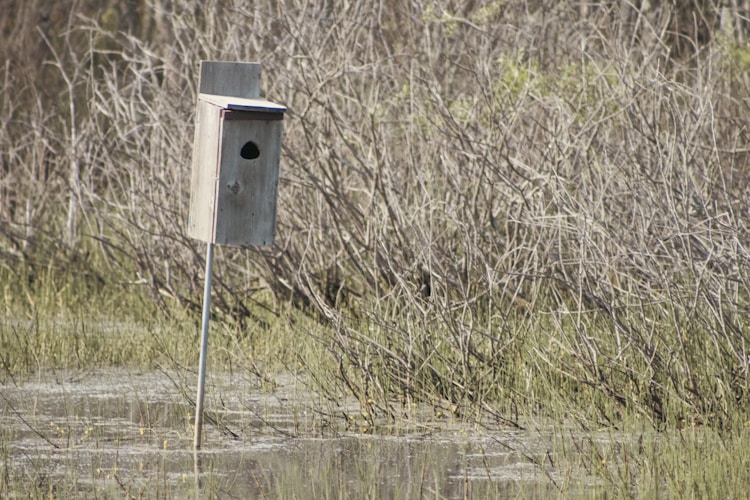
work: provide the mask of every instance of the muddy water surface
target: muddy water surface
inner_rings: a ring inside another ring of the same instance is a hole
[[[526,496],[535,497],[555,492],[562,479],[547,458],[554,453],[551,434],[536,431],[466,426],[441,418],[424,418],[417,424],[373,431],[357,421],[358,407],[351,401],[336,407],[318,401],[291,378],[281,379],[271,388],[252,379],[226,375],[209,377],[206,396],[207,421],[202,450],[197,454],[192,450],[194,380],[181,380],[177,374],[162,372],[141,373],[108,370],[41,374],[22,383],[6,380],[0,387],[0,421],[3,469],[11,485],[26,484],[27,490],[123,496],[277,498],[445,498]],[[576,480],[581,491],[597,483],[584,475]],[[16,494],[24,497],[23,487]]]

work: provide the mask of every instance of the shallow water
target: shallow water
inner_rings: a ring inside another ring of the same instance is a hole
[[[424,418],[418,424],[380,430],[376,435],[353,419],[348,427],[342,414],[357,415],[357,402],[348,401],[335,408],[318,401],[291,377],[279,380],[272,392],[264,392],[258,380],[226,375],[208,377],[206,397],[207,422],[204,428],[202,451],[193,452],[193,380],[179,380],[177,375],[163,372],[140,373],[106,370],[70,373],[45,373],[25,382],[0,384],[0,421],[3,467],[11,495],[23,496],[28,491],[113,494],[127,496],[301,498],[445,498],[525,496],[540,496],[555,492],[561,479],[549,458],[553,444],[552,432],[464,426],[451,420]],[[597,483],[591,478],[578,477],[576,488],[584,489]]]

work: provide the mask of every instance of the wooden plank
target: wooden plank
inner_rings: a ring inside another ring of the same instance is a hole
[[[282,121],[273,120],[265,121],[224,121],[222,130],[221,169],[218,190],[218,208],[214,242],[218,244],[243,245],[273,245],[276,222],[276,203],[277,199]],[[242,158],[241,151],[251,141],[257,146],[258,158]]]
[[[250,111],[269,112],[284,112],[288,109],[286,107],[263,99],[247,99],[238,97],[207,94],[200,94],[199,99],[205,100],[217,106],[230,110]]]
[[[188,219],[188,236],[207,242],[214,242],[214,232],[216,196],[220,147],[221,121],[221,109],[205,101],[199,101],[197,107],[192,166],[190,204]]]
[[[203,94],[209,94],[251,99],[256,99],[260,98],[261,67],[259,63],[228,62],[222,61],[200,61],[200,71],[199,92]]]

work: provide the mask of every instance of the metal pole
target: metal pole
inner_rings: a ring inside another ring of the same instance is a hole
[[[209,242],[207,248],[205,280],[204,296],[202,318],[202,330],[198,380],[195,421],[194,449],[197,450],[201,448],[201,437],[203,418],[203,411],[204,389],[206,366],[208,335],[208,328],[210,316],[211,280],[212,275],[213,243]]]

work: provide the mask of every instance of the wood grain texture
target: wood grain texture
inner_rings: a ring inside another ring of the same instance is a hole
[[[229,245],[271,245],[274,241],[283,113],[286,107],[259,98],[260,65],[249,63],[201,62],[200,94],[197,106],[191,185],[191,198],[188,225],[188,236],[211,243]]]
[[[215,200],[218,175],[221,126],[220,109],[205,101],[199,100],[197,106],[193,153],[188,231],[188,236],[207,242],[214,242]]]
[[[254,121],[224,121],[221,154],[221,168],[218,189],[217,221],[215,231],[215,243],[235,245],[272,245],[274,240],[276,216],[276,206],[279,172],[280,142],[282,122],[277,120],[269,121],[252,120]],[[243,159],[240,153],[244,145],[250,141],[255,142],[259,151],[259,156],[254,159]]]
[[[200,68],[200,79],[199,88],[200,93],[251,99],[256,99],[260,97],[261,72],[261,65],[257,63],[229,62],[220,61],[201,61]]]

